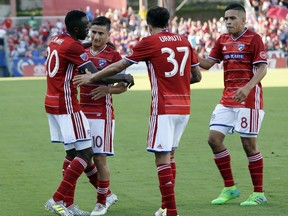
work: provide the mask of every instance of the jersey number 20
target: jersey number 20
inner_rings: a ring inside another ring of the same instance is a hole
[[[53,50],[51,54],[50,51],[51,53],[50,48],[49,46],[47,49],[47,61],[46,59],[47,69],[48,71],[47,72],[49,76],[50,77],[54,77],[58,71],[59,67],[59,58],[57,50]],[[55,64],[53,69],[51,72],[51,62],[52,58],[55,58]]]

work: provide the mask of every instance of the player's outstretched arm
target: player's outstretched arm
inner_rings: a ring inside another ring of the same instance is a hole
[[[198,56],[197,57],[200,64],[199,66],[204,69],[208,70],[217,62],[213,60],[208,58],[202,58]]]
[[[130,74],[117,74],[113,76],[105,77],[101,78],[95,81],[96,83],[111,84],[116,83],[123,82],[127,83],[127,85],[130,89],[134,84],[134,79],[132,75]]]
[[[86,74],[82,75],[78,75],[74,77],[73,82],[73,83],[77,85],[81,85],[96,82],[101,78],[105,77],[112,76],[124,70],[132,64],[128,61],[124,59],[121,60],[110,65],[98,72],[93,74],[91,74],[89,70],[85,69]]]

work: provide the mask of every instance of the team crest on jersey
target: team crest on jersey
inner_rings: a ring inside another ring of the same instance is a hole
[[[80,56],[80,58],[84,61],[88,61],[88,57],[87,53],[82,53]]]
[[[243,51],[245,46],[245,44],[240,44],[242,43],[238,44],[238,49],[239,51]]]
[[[265,59],[267,59],[267,54],[263,51],[261,52],[260,52],[259,56],[260,54],[260,58]]]
[[[101,68],[105,66],[107,62],[108,61],[104,59],[100,59],[99,61],[99,65]]]

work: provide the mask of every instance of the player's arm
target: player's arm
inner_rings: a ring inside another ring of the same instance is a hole
[[[115,74],[117,75],[107,77],[103,77],[96,80],[95,82],[102,84],[110,84],[117,83],[122,81],[128,84],[129,88],[133,86],[134,84],[134,79],[132,75],[128,74]],[[79,74],[84,74],[79,76],[86,76],[88,73],[89,75],[89,76],[94,74],[97,72],[99,73],[98,69],[95,66],[91,61],[89,61],[79,66],[78,72],[79,70]],[[87,72],[86,74],[86,70],[88,70]]]
[[[257,71],[249,82],[243,87],[238,89],[235,93],[233,97],[233,98],[235,101],[240,103],[244,101],[248,96],[250,92],[265,76],[267,72],[267,64],[265,63],[260,63],[256,65],[253,66],[257,68],[256,72]]]
[[[129,88],[133,86],[134,84],[134,79],[132,75],[130,74],[118,74],[111,76],[107,77],[103,77],[95,81],[97,83],[110,84],[122,82],[126,83],[126,84]]]
[[[92,99],[95,100],[96,100],[107,95],[108,94],[120,94],[126,91],[127,91],[127,84],[124,82],[120,82],[115,85],[111,86],[101,86],[92,90],[91,93]]]
[[[258,68],[255,70],[257,71],[254,75],[253,77],[246,85],[250,90],[256,86],[265,76],[267,73],[267,64],[265,63],[261,63],[254,66],[254,67]]]
[[[74,77],[73,82],[74,84],[81,85],[96,82],[101,78],[106,77],[112,76],[124,70],[132,64],[132,63],[124,59],[121,60],[116,62],[106,67],[97,73],[94,73],[88,69],[85,68],[85,70],[86,74],[82,75],[78,75]]]
[[[202,77],[199,66],[194,66],[196,67],[191,67],[191,71],[190,84],[193,84],[201,81]]]
[[[209,70],[216,62],[217,64],[217,61],[209,58],[202,58],[198,56],[197,57],[200,64],[199,65],[199,66],[204,69]]]

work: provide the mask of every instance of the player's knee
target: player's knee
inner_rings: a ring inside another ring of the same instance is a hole
[[[89,148],[88,148],[81,150],[77,151],[77,156],[82,158],[83,159],[88,163],[91,159],[93,155],[93,152],[91,147]]]
[[[93,159],[95,163],[95,164],[100,165],[105,165],[106,163],[106,155],[100,154],[95,154],[93,155]]]
[[[210,146],[212,149],[222,144],[221,141],[221,140],[214,136],[209,136],[207,141]]]
[[[209,136],[207,141],[210,146],[213,146],[215,143],[215,138],[210,136]]]
[[[68,150],[66,152],[67,157],[71,158],[75,158],[77,156],[77,152],[75,148]]]

